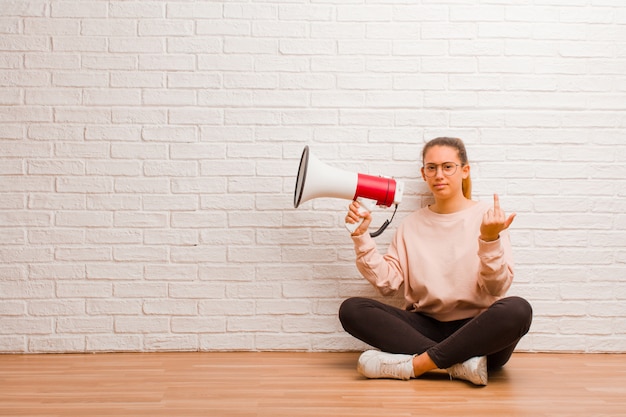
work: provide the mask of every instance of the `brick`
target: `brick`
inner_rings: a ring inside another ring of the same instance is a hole
[[[20,91],[16,89],[6,89],[6,94],[5,94],[1,97],[0,98],[0,104],[5,105],[18,105],[20,104],[22,100]],[[34,104],[30,102],[29,100],[29,104]]]
[[[48,37],[40,36],[3,36],[0,40],[0,50],[6,51],[35,52],[45,52],[50,51],[50,42]]]
[[[51,111],[47,108],[35,106],[16,106],[14,107],[3,108],[3,111],[0,115],[0,122],[23,122],[27,121],[34,122],[50,122],[52,119]]]
[[[193,195],[185,196],[159,195],[146,195],[143,199],[143,207],[147,210],[155,211],[162,210],[197,210],[199,206],[199,201],[198,197]],[[154,174],[157,174],[158,163],[155,163],[154,168]]]
[[[39,336],[30,337],[28,343],[28,351],[42,353],[80,353],[85,351],[85,337],[79,335],[77,336],[65,336],[61,337],[57,336],[37,337]]]
[[[147,176],[188,177],[198,177],[198,166],[196,162],[176,161],[147,161],[143,163],[144,173]]]
[[[66,280],[78,280],[86,278],[85,266],[81,264],[56,264],[49,264],[31,265],[29,268],[29,278],[32,280],[57,280],[61,281]]]
[[[225,53],[232,54],[244,54],[248,53],[263,54],[274,54],[279,50],[279,45],[277,41],[272,39],[253,39],[241,37],[228,37],[224,40],[223,49]]]
[[[207,216],[206,212],[198,211],[194,212],[172,213],[171,222],[172,226],[178,228],[213,228],[222,226],[226,224],[226,215],[223,213],[215,213],[209,216]]]
[[[197,245],[200,241],[196,230],[182,230],[178,229],[174,230],[152,230],[150,229],[143,232],[145,244],[159,244],[179,246]]]
[[[185,263],[208,262],[218,263],[226,261],[226,249],[222,247],[201,245],[202,246],[178,247],[171,248],[171,260],[178,263]]]
[[[277,316],[257,316],[252,318],[231,316],[227,320],[226,329],[230,332],[278,332],[281,328],[281,318]]]
[[[226,318],[218,318],[212,317],[210,320],[204,317],[198,318],[174,317],[171,321],[171,329],[173,333],[221,333],[225,331],[226,327]]]
[[[199,302],[199,314],[203,316],[218,316],[216,317],[235,315],[255,315],[255,301],[249,300],[227,300],[211,299],[213,300]]]
[[[113,72],[110,77],[111,81],[110,80],[111,87],[122,88],[129,87],[138,88],[142,87],[147,88],[159,88],[164,87],[166,83],[164,75],[160,73],[145,73],[129,72]],[[153,49],[159,49],[158,45],[151,48]],[[132,123],[131,119],[128,123]],[[122,50],[121,53],[126,52]]]
[[[53,331],[53,318],[42,318],[2,317],[0,320],[0,335],[7,335],[11,336],[18,335],[32,335],[51,334]]]
[[[82,67],[87,69],[100,70],[106,69],[109,70],[134,70],[137,66],[138,58],[131,56],[126,56],[122,54],[118,55],[107,55],[106,57],[96,54],[93,55],[83,54],[82,59]]]
[[[279,19],[287,21],[293,20],[300,21],[330,21],[333,17],[333,7],[330,5],[308,5],[286,4],[279,7]]]
[[[180,335],[162,334],[160,335],[146,335],[144,338],[143,349],[150,351],[199,351],[198,335]]]
[[[216,74],[208,74],[193,72],[187,72],[183,71],[174,73],[168,75],[167,80],[167,85],[176,88],[184,89],[187,88],[216,89],[222,86],[222,81]]]
[[[115,180],[114,191],[120,193],[129,193],[152,194],[160,194],[167,193],[169,189],[169,183],[167,179],[161,177],[159,178],[145,178],[141,177],[139,178],[118,178]]]
[[[270,259],[279,259],[281,251],[279,247],[262,247],[250,249],[231,247],[228,253],[228,260],[231,262],[245,263],[246,262],[258,263]]]
[[[119,19],[83,19],[81,22],[81,35],[90,36],[110,36],[114,37],[121,36],[132,36],[136,34],[136,24],[133,20]]]
[[[200,280],[209,281],[253,281],[256,275],[254,265],[246,264],[248,265],[222,265],[200,266],[199,271],[199,276]],[[272,276],[276,276],[273,273]]]
[[[28,242],[31,244],[78,244],[85,242],[84,232],[80,230],[63,230],[48,229],[44,230],[31,230],[28,234]]]
[[[170,324],[169,319],[162,317],[145,317],[123,316],[115,318],[114,328],[116,333],[140,334],[163,333],[167,333],[170,328]]]
[[[112,257],[110,248],[94,247],[84,247],[80,248],[56,248],[54,256],[56,260],[61,261],[106,261],[111,259]]]
[[[128,2],[116,3],[109,5],[109,16],[116,18],[160,18],[165,16],[165,5],[159,2],[153,1],[130,1]]]
[[[194,26],[193,21],[161,19],[143,19],[139,21],[137,29],[139,36],[188,36],[192,34]]]
[[[169,282],[181,280],[184,281],[194,281],[198,275],[198,267],[194,265],[188,265],[185,264],[181,265],[147,265],[145,268],[145,279],[150,280],[156,280]]]
[[[164,298],[167,293],[167,283],[153,283],[140,280],[136,280],[129,283],[125,282],[118,282],[114,283],[113,295],[116,297],[125,298]]]
[[[19,263],[22,262],[26,263],[47,262],[52,261],[53,254],[49,248],[34,248],[18,246],[8,246],[0,248],[0,261],[8,263],[9,262]]]
[[[167,105],[176,106],[181,105],[190,106],[196,103],[196,94],[194,91],[182,89],[177,90],[173,88],[166,90],[149,90],[143,92],[143,105]]]
[[[134,335],[104,335],[106,336],[98,335],[88,335],[86,338],[86,349],[89,351],[116,352],[132,352],[142,350],[142,341],[141,337]]]
[[[194,61],[192,56],[185,54],[174,54],[166,56],[158,54],[146,55],[148,54],[139,56],[139,70],[153,70],[176,71],[194,70]]]
[[[311,302],[299,300],[283,300],[279,301],[269,300],[257,300],[254,313],[262,315],[269,314],[301,315],[305,315],[311,313]]]
[[[78,300],[43,300],[41,301],[35,300],[28,303],[28,313],[33,316],[75,316],[86,313],[85,302]]]
[[[172,18],[203,19],[218,19],[222,17],[222,11],[223,5],[221,4],[207,3],[175,3],[167,5],[167,17]]]
[[[331,333],[341,331],[341,325],[337,317],[334,316],[330,317],[322,317],[318,316],[314,318],[309,316],[301,316],[295,317],[287,316],[283,321],[282,327],[285,332],[292,333],[296,333],[300,332],[302,328],[310,329],[311,333]]]
[[[87,175],[102,176],[137,176],[141,175],[141,164],[137,161],[118,161],[112,162],[108,160],[106,161],[88,161],[85,171]]]
[[[36,91],[27,91],[24,100],[26,104],[35,105],[79,105],[81,102],[80,92],[63,89],[41,89]]]
[[[23,244],[26,242],[24,230],[18,229],[3,229],[3,233],[0,237],[0,243],[5,244],[13,244],[11,245]]]
[[[253,334],[242,332],[233,333],[232,332],[218,334],[200,335],[200,350],[205,351],[223,351],[254,350],[258,347],[255,342],[260,337]]]
[[[27,276],[26,266],[12,265],[0,265],[0,280],[5,281],[20,280],[24,280]]]
[[[97,52],[99,53],[106,52],[107,48],[107,44],[106,39],[94,36],[92,37],[85,36],[77,37],[57,36],[52,38],[52,49],[55,51],[67,52],[68,51],[93,52]]]
[[[194,300],[148,300],[144,302],[143,309],[144,314],[151,315],[180,316],[184,316],[195,315],[197,312],[197,302]]]
[[[139,90],[119,89],[95,90],[88,89],[83,90],[83,104],[90,106],[108,106],[131,105],[141,105],[141,93]]]
[[[114,123],[123,124],[165,124],[167,119],[166,111],[161,109],[149,109],[121,108],[115,107],[111,113],[111,119]]]
[[[168,42],[167,46],[168,52],[173,53],[196,54],[216,54],[220,52],[222,44],[220,40],[212,37],[201,37],[197,36],[192,38],[171,38]]]
[[[108,157],[109,151],[108,145],[104,143],[76,143],[69,142],[65,143],[56,143],[54,147],[54,155],[64,158],[104,158]]]
[[[209,194],[222,193],[227,189],[225,179],[221,178],[214,178],[208,177],[201,180],[199,179],[173,179],[171,182],[171,189],[174,194],[195,194],[199,193],[203,194],[205,193]]]
[[[72,281],[64,282],[62,281],[57,284],[57,296],[61,298],[107,298],[112,296],[112,287],[111,283],[105,282],[70,282]]]
[[[147,143],[138,144],[130,143],[113,143],[111,146],[111,157],[119,159],[166,159],[168,150],[167,145],[154,143],[147,144]]]
[[[92,279],[138,279],[143,277],[143,269],[141,265],[130,263],[115,262],[113,263],[101,263],[103,264],[93,263],[87,266],[86,271],[87,278]]]
[[[44,52],[40,53],[25,54],[24,61],[25,68],[42,69],[63,69],[67,70],[72,69],[76,70],[76,69],[80,68],[80,55],[76,53],[70,53],[72,52],[64,53],[59,52],[53,53]]]
[[[166,247],[135,247],[133,246],[119,247],[114,248],[113,255],[114,260],[122,262],[165,262],[168,258],[168,252]]]
[[[56,214],[55,219],[55,223],[57,226],[84,227],[107,227],[112,225],[112,214],[107,212],[87,211],[64,211]]]
[[[140,196],[131,195],[86,195],[86,204],[88,209],[93,210],[138,210],[141,206]]]
[[[170,112],[170,120],[172,123],[184,125],[220,125],[223,120],[223,112],[220,110],[194,109],[175,109]],[[196,128],[179,128],[176,130],[181,132],[170,132],[164,139],[171,141],[173,141],[178,137],[182,137],[185,142],[193,141],[197,136]]]
[[[94,299],[86,301],[86,312],[90,315],[136,315],[141,313],[142,305],[141,300],[101,300]]]
[[[50,161],[40,160],[28,162],[28,173],[38,175],[83,175],[85,172],[84,163],[81,161],[74,161],[52,160]]]

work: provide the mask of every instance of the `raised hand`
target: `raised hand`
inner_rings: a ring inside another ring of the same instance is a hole
[[[480,238],[485,241],[492,241],[498,239],[501,232],[509,227],[517,214],[514,213],[507,217],[504,211],[500,207],[499,198],[497,194],[494,194],[494,205],[493,209],[489,209],[485,214],[480,229]]]

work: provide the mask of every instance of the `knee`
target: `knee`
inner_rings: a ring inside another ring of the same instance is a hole
[[[353,298],[349,298],[343,301],[339,309],[338,315],[341,323],[345,325],[346,322],[351,322],[355,315],[355,311],[358,310],[359,298],[354,296]]]
[[[529,330],[532,322],[533,310],[529,302],[523,298],[516,296],[508,297],[502,300],[507,304],[508,318],[511,323],[515,323],[518,325],[522,335],[526,334]]]
[[[339,309],[338,315],[341,323],[345,330],[346,326],[351,326],[352,323],[356,323],[362,320],[363,314],[363,309],[369,305],[370,300],[366,298],[360,297],[353,297],[347,299],[343,301]]]
[[[514,311],[515,310],[520,318],[530,320],[532,319],[533,312],[532,307],[528,301],[523,298],[516,296],[512,296],[514,297],[510,297],[512,303],[515,307]]]

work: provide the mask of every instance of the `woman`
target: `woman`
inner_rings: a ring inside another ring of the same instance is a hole
[[[423,148],[421,173],[434,197],[434,203],[411,214],[400,225],[386,255],[381,255],[367,230],[371,220],[370,213],[359,214],[359,202],[351,202],[346,221],[351,223],[362,222],[352,235],[355,247],[357,267],[363,276],[384,295],[392,295],[404,284],[405,311],[371,299],[357,297],[345,300],[341,306],[339,316],[344,329],[355,337],[378,349],[364,352],[359,359],[357,370],[367,378],[393,378],[406,380],[436,369],[446,369],[452,378],[467,380],[477,385],[487,385],[488,370],[502,367],[510,358],[518,342],[529,330],[532,318],[532,308],[526,300],[518,297],[504,297],[513,280],[513,264],[508,229],[516,215],[507,216],[500,206],[498,196],[494,195],[493,204],[471,201],[470,169],[464,144],[460,139],[442,137],[431,140]]]

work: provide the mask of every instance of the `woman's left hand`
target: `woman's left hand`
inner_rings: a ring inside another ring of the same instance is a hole
[[[516,215],[515,213],[511,214],[507,219],[505,212],[500,207],[499,198],[497,194],[494,194],[494,205],[493,209],[489,209],[485,214],[480,229],[480,239],[487,241],[493,241],[498,239],[501,232],[509,227],[513,221]]]

